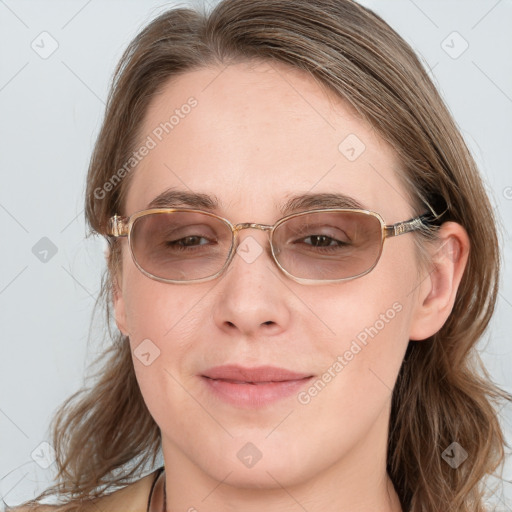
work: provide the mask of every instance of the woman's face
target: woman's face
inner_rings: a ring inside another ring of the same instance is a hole
[[[137,378],[146,403],[161,431],[167,471],[179,470],[235,485],[261,488],[298,484],[330,468],[350,467],[354,482],[372,467],[384,468],[391,394],[414,324],[419,275],[412,233],[387,240],[379,264],[364,277],[339,283],[303,285],[282,274],[268,252],[268,233],[250,228],[239,233],[244,252],[237,254],[222,277],[203,283],[171,284],[154,281],[141,273],[133,262],[125,239],[123,243],[122,273],[115,305],[117,325],[129,336]],[[138,160],[127,195],[124,214],[130,215],[146,208],[157,196],[169,190],[208,195],[219,201],[216,213],[234,223],[255,222],[272,225],[283,216],[279,209],[295,195],[340,193],[381,214],[388,225],[415,216],[396,173],[399,163],[391,149],[340,100],[326,94],[311,78],[279,64],[243,64],[203,69],[177,77],[153,99],[141,131]],[[289,384],[291,392],[271,401],[243,401],[249,385],[260,398],[271,385],[214,382],[203,375],[222,364],[250,368],[266,365],[313,377]]]

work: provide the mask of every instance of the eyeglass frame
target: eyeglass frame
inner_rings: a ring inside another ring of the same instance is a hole
[[[441,216],[428,212],[407,220],[398,222],[388,226],[380,214],[371,210],[348,208],[330,208],[309,210],[290,214],[280,219],[273,225],[249,222],[233,224],[227,219],[216,214],[199,209],[179,208],[152,208],[137,212],[129,216],[120,216],[116,214],[109,219],[106,236],[110,239],[127,237],[132,259],[138,269],[146,276],[156,281],[173,284],[185,284],[206,282],[217,278],[224,273],[230,264],[238,248],[239,242],[238,234],[241,230],[249,228],[259,229],[269,233],[269,240],[272,258],[280,270],[291,279],[302,284],[322,284],[344,282],[364,276],[373,270],[380,260],[383,250],[385,239],[416,231],[430,227]],[[357,275],[344,278],[327,280],[299,278],[289,273],[279,262],[274,252],[273,239],[273,233],[280,224],[292,218],[313,213],[322,213],[325,212],[342,212],[361,213],[375,217],[379,220],[381,227],[381,239],[379,252],[373,265],[365,271]],[[231,246],[225,262],[221,269],[213,275],[198,279],[188,280],[174,280],[159,277],[142,268],[135,257],[131,242],[131,236],[132,228],[136,220],[146,215],[179,212],[200,213],[218,219],[231,229],[232,235]]]

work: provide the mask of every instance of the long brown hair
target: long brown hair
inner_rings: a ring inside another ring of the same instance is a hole
[[[495,411],[500,401],[512,398],[494,384],[479,361],[475,345],[488,325],[496,303],[500,261],[494,215],[475,164],[453,120],[425,70],[408,44],[376,14],[350,0],[223,0],[210,13],[184,8],[169,10],[152,21],[128,46],[115,72],[102,127],[92,155],[87,179],[86,218],[93,232],[105,235],[108,218],[123,211],[125,194],[134,171],[119,172],[132,155],[141,136],[140,130],[150,100],[171,77],[209,65],[223,65],[253,59],[284,63],[310,74],[317,82],[349,103],[395,150],[402,164],[404,183],[419,212],[425,206],[448,211],[443,219],[460,223],[469,234],[471,250],[452,313],[440,331],[424,342],[410,342],[393,392],[386,467],[405,511],[484,511],[484,479],[503,464],[505,440]],[[57,484],[43,494],[59,493],[70,501],[67,510],[78,509],[83,501],[106,493],[114,486],[124,486],[140,476],[143,469],[154,464],[160,448],[160,431],[146,408],[137,384],[128,343],[119,332],[103,357],[95,384],[75,394],[61,408],[53,421],[53,440],[59,472]],[[119,247],[114,242],[103,282],[102,299],[109,318],[112,296],[112,280],[119,269]],[[454,470],[440,455],[455,441],[468,453],[468,461]]]

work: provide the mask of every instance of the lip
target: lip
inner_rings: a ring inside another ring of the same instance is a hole
[[[259,408],[295,394],[314,376],[312,374],[300,373],[283,368],[268,366],[262,366],[250,368],[234,365],[225,365],[211,368],[203,373],[200,377],[207,387],[209,391],[222,400],[234,406],[245,408]]]
[[[204,372],[203,376],[213,379],[217,379],[257,383],[257,382],[284,381],[299,380],[313,375],[311,374],[294,372],[286,369],[272,366],[262,366],[249,368],[236,365],[224,365],[211,368]]]

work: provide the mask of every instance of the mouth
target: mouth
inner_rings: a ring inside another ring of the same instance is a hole
[[[232,365],[227,365],[210,369],[200,376],[209,391],[218,399],[231,405],[242,408],[260,408],[282,399],[288,398],[295,394],[314,377],[310,374],[300,373],[281,368],[267,366],[254,368],[248,368]]]
[[[264,383],[290,381],[302,379],[313,376],[310,374],[297,372],[283,368],[271,366],[262,366],[249,368],[237,365],[224,365],[211,368],[204,372],[203,376],[211,379],[218,380],[232,381],[238,383]]]

